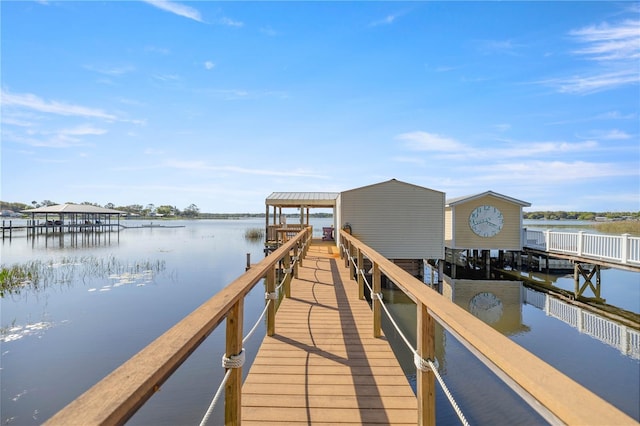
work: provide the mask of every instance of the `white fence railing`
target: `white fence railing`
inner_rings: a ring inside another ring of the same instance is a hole
[[[615,263],[640,265],[640,237],[634,237],[628,234],[619,235],[607,235],[587,233],[583,231],[575,232],[539,231],[525,229],[524,234],[525,247],[535,249],[578,256],[582,257],[609,261]]]
[[[524,287],[524,302],[544,311],[547,315],[558,319],[577,329],[581,333],[586,334],[606,344],[618,349],[621,353],[634,359],[640,359],[640,332],[636,330],[617,323],[609,319],[565,302],[547,294]]]

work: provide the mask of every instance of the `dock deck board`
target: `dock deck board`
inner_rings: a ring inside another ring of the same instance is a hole
[[[291,282],[291,298],[284,299],[276,315],[276,332],[274,336],[266,336],[243,385],[242,398],[242,422],[249,425],[270,423],[277,424],[410,424],[415,425],[417,421],[417,407],[416,398],[392,350],[385,337],[374,338],[372,313],[367,301],[358,299],[357,283],[349,278],[349,270],[339,258],[338,248],[333,244],[314,241],[299,270],[298,278]]]

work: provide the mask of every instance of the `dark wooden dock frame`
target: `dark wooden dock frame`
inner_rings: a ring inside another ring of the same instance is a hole
[[[122,226],[120,222],[120,216],[125,212],[88,205],[81,205],[66,204],[62,205],[50,206],[26,210],[22,212],[32,216],[25,225],[14,225],[10,219],[8,227],[5,221],[2,222],[2,239],[8,238],[12,239],[14,230],[26,230],[26,237],[35,237],[39,235],[46,235],[72,233],[95,233],[119,231]],[[111,220],[114,215],[118,218],[117,223]],[[49,214],[58,218],[54,220],[50,219]],[[45,217],[43,219],[36,219],[36,215]]]

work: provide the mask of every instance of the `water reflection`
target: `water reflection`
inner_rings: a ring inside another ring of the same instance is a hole
[[[636,419],[640,414],[637,402],[640,395],[640,331],[623,321],[618,321],[555,296],[528,288],[520,281],[454,279],[444,276],[441,293],[447,298],[600,396]],[[437,323],[435,336],[436,356],[440,365],[440,371],[466,416],[473,424],[535,424],[544,423],[526,404],[491,373],[449,333]],[[416,305],[398,288],[389,288],[384,291],[384,300],[397,323],[409,341],[416,342]],[[405,346],[388,320],[383,319],[384,330],[410,381],[415,387],[415,370],[411,353]],[[443,395],[437,398],[437,423],[452,424],[458,420]]]
[[[528,327],[522,323],[523,283],[519,281],[475,280],[444,278],[442,290],[442,294],[447,298],[505,335],[515,334],[529,331]]]

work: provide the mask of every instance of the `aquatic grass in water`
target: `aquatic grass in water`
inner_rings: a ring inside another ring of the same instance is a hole
[[[640,236],[640,221],[621,221],[603,222],[597,223],[591,226],[599,231],[604,233],[613,234],[619,235],[627,233],[633,236]]]
[[[55,261],[30,261],[5,267],[0,270],[0,298],[4,298],[10,295],[19,295],[23,290],[38,291],[44,289],[53,284],[65,284],[69,285],[77,279],[84,283],[91,282],[96,279],[106,279],[115,280],[114,287],[126,284],[133,284],[144,285],[152,282],[154,274],[165,270],[165,262],[144,260],[131,263],[122,261],[112,256],[106,257],[84,256],[82,257],[65,257]]]
[[[264,230],[260,228],[250,228],[245,231],[245,239],[252,241],[258,241],[263,239],[264,237]]]

